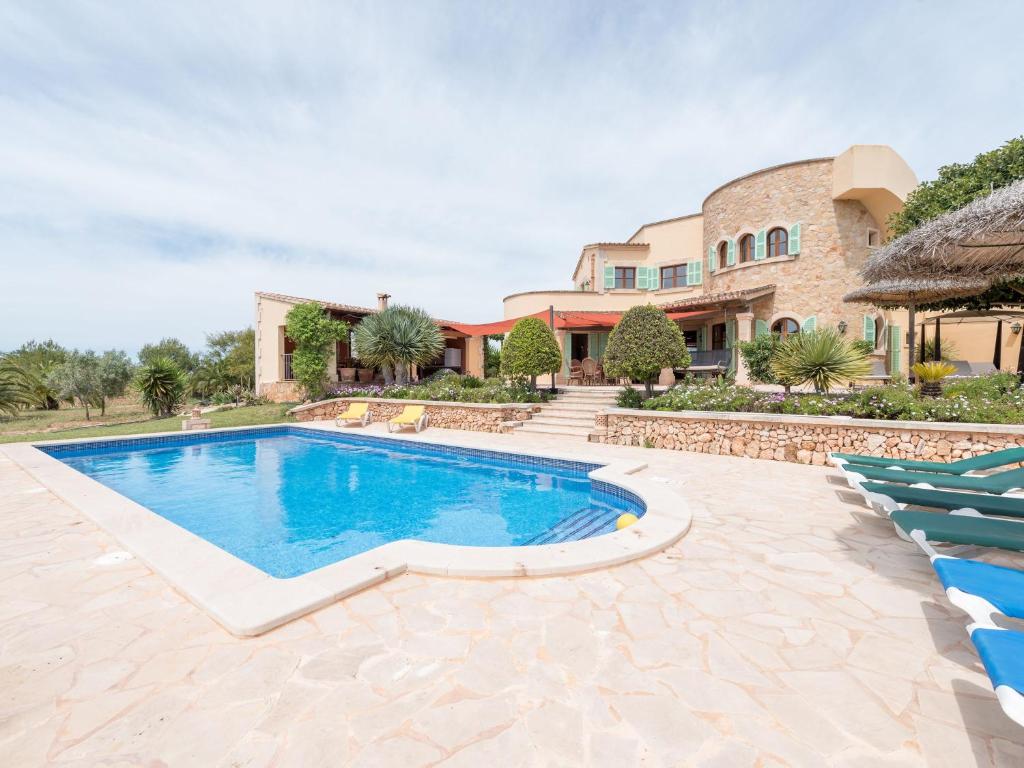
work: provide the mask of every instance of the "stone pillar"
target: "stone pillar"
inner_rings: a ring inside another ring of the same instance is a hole
[[[736,377],[736,383],[740,385],[749,385],[751,381],[746,367],[738,348],[740,342],[751,341],[754,337],[754,316],[752,312],[736,313],[736,330],[735,343],[736,347],[733,351],[735,361]]]
[[[568,379],[569,370],[568,367],[568,362],[571,358],[571,349],[567,349],[567,345],[571,344],[571,336],[569,332],[565,330],[554,330],[556,340],[562,352],[562,365],[560,373],[556,378],[556,383],[565,383]]]

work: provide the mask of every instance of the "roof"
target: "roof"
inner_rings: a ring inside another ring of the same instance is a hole
[[[377,313],[378,309],[338,303],[317,299],[300,297],[270,292],[256,291],[257,296],[287,303],[296,304],[314,302],[319,304],[327,309],[354,314],[368,315]],[[430,318],[440,326],[453,328],[458,324],[453,321],[437,318]]]
[[[673,309],[700,306],[723,303],[730,301],[747,301],[774,293],[776,286],[772,284],[757,287],[713,294],[704,294],[671,301],[657,306],[667,312]]]

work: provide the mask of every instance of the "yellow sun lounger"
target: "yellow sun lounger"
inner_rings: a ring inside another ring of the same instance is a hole
[[[336,416],[336,426],[341,427],[346,426],[355,421],[359,421],[364,426],[368,425],[372,420],[368,410],[368,403],[360,402],[349,404],[348,409]]]
[[[425,407],[421,405],[405,406],[402,413],[388,421],[388,428],[389,432],[393,431],[393,427],[401,428],[407,426],[413,426],[418,433],[428,424],[428,417],[425,411]]]

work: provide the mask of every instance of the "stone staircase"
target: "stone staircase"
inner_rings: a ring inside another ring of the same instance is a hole
[[[516,432],[561,435],[585,439],[595,430],[595,414],[615,405],[617,394],[622,387],[610,386],[575,386],[573,387],[561,387],[555,399],[541,406],[531,419],[523,422],[516,428]]]

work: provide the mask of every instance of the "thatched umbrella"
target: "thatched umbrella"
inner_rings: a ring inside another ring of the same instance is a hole
[[[866,283],[873,283],[906,277],[988,277],[998,280],[1019,279],[1024,272],[1024,180],[1020,180],[980,198],[959,209],[934,218],[876,251],[867,261],[860,272]]]

